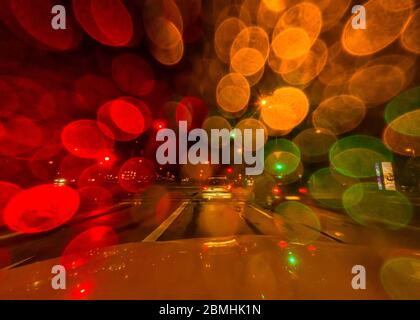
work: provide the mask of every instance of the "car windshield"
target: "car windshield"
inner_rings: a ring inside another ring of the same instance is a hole
[[[334,299],[397,298],[420,299],[420,1],[357,0],[309,0],[305,1],[249,0],[220,1],[192,0],[32,1],[2,0],[0,10],[0,300],[13,293],[22,298],[42,292],[41,287],[50,285],[50,262],[63,267],[68,273],[68,294],[79,292],[73,298],[96,298],[96,275],[121,283],[112,287],[115,295],[149,298],[234,299],[307,298]],[[366,281],[351,281],[365,269]],[[77,287],[87,282],[92,288]],[[54,2],[62,4],[53,10]]]

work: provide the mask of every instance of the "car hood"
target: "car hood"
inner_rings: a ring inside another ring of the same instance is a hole
[[[420,278],[418,271],[420,252],[407,252],[397,249],[377,249],[333,243],[317,242],[310,245],[302,244],[290,244],[278,237],[268,236],[234,236],[236,237],[183,240],[179,241],[144,243],[130,243],[91,251],[84,255],[83,262],[66,268],[66,290],[54,290],[51,284],[53,279],[52,268],[62,262],[59,258],[36,263],[13,269],[0,271],[0,299],[7,299],[365,299],[418,298],[420,292],[416,292]],[[355,275],[351,272],[356,265],[362,265],[366,271],[366,290],[352,288],[352,280]],[[391,263],[403,259],[409,262],[409,266],[395,268]],[[409,295],[403,296],[409,287],[416,290]]]

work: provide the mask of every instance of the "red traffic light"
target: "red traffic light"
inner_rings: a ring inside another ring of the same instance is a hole
[[[156,131],[166,128],[166,122],[162,120],[156,120],[155,122],[154,120],[153,127],[155,131]]]

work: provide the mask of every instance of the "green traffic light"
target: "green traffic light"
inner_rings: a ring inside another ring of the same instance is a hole
[[[280,170],[279,171],[283,170],[284,166],[281,164],[277,164],[276,166],[276,170]]]
[[[296,261],[295,257],[292,256],[289,258],[289,262],[291,265],[295,265],[296,263]]]
[[[295,256],[290,252],[289,251],[288,261],[291,266],[296,266],[297,262],[297,260]]]

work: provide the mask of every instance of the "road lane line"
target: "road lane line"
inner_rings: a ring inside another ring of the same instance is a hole
[[[248,206],[255,210],[264,216],[272,220],[273,218],[272,216],[260,209],[252,205],[248,204]]]
[[[23,234],[21,233],[8,233],[8,234],[1,236],[0,237],[0,241],[6,240],[17,237]]]
[[[5,267],[1,269],[0,270],[1,271],[10,269],[18,266],[30,260],[36,256],[32,256],[27,258],[26,258],[10,265]]]
[[[181,213],[190,203],[190,201],[185,201],[160,225],[150,234],[142,241],[145,242],[153,242],[158,240],[159,238],[169,227],[176,219]]]

